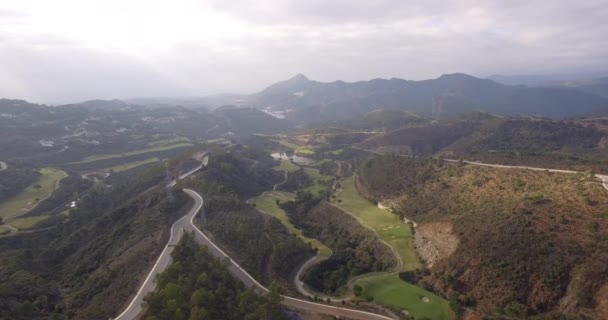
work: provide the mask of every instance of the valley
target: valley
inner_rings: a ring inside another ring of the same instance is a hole
[[[443,117],[399,109],[362,109],[321,122],[309,122],[297,105],[282,120],[250,106],[222,107],[212,110],[167,107],[152,108],[114,102],[49,107],[11,100],[1,100],[4,120],[0,169],[0,302],[0,318],[105,319],[165,319],[219,316],[222,309],[236,317],[256,319],[323,319],[328,316],[355,319],[597,319],[605,316],[606,258],[608,184],[605,142],[608,126],[599,118],[552,118],[472,111]],[[324,86],[299,77],[287,86]],[[446,76],[441,81],[474,81],[463,76]],[[219,301],[230,297],[242,304],[237,308]],[[23,141],[22,148],[15,149],[15,141]]]

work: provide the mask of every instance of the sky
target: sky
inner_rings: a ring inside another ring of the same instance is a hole
[[[433,0],[417,1],[395,0],[264,0],[260,1],[220,0],[0,0],[0,97],[24,99],[44,103],[64,103],[92,99],[174,96],[200,96],[222,93],[254,93],[273,83],[300,73],[319,81],[353,81],[395,77],[416,80],[435,78],[446,73],[462,72],[484,77],[493,74],[531,74],[589,72],[608,69],[608,0],[484,0]]]

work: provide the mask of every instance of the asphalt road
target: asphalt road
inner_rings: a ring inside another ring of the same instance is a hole
[[[158,274],[162,273],[167,268],[171,262],[171,254],[174,250],[174,246],[178,243],[186,226],[190,225],[187,220],[196,215],[202,206],[202,199],[200,203],[196,202],[190,210],[187,215],[174,222],[171,227],[169,240],[149,273],[131,302],[123,312],[114,319],[119,320],[128,320],[135,319],[142,311],[143,300],[146,295],[155,290],[155,284],[154,280]],[[178,179],[184,179],[200,169],[208,163],[208,157],[204,156],[200,165],[193,169],[179,176]],[[178,180],[174,180],[167,185],[168,188],[174,187]]]
[[[269,291],[250,275],[215,244],[194,224],[194,219],[197,213],[189,215],[189,224],[183,228],[187,232],[192,232],[197,242],[208,247],[211,253],[218,258],[223,259],[225,258],[230,259],[229,272],[248,287],[252,288],[258,293],[265,293]],[[332,315],[339,317],[346,317],[350,319],[363,320],[392,320],[392,318],[381,315],[363,311],[317,303],[287,296],[283,296],[283,304],[288,307],[307,310],[314,312]],[[203,199],[195,190],[184,189],[185,193],[195,200],[194,208],[198,208],[202,207]]]

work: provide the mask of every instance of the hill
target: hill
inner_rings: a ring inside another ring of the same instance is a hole
[[[288,121],[274,117],[254,108],[244,107],[225,106],[215,110],[213,114],[219,116],[219,118],[225,121],[225,125],[228,130],[238,136],[245,136],[257,133],[278,133],[289,130],[292,127]]]
[[[470,111],[482,111],[504,115],[513,115],[520,114],[559,117],[570,116],[608,107],[608,100],[594,95],[566,88],[535,88],[503,85],[490,80],[477,78],[464,74],[448,74],[435,79],[420,81],[411,81],[400,79],[379,79],[349,83],[341,81],[326,83],[311,80],[300,74],[290,79],[273,85],[249,98],[249,103],[258,108],[284,112],[287,118],[299,122],[323,122],[348,119],[375,109],[386,109],[407,110],[418,114],[435,118],[442,118]]]
[[[158,256],[169,235],[169,227],[176,219],[184,214],[188,204],[188,197],[180,192],[171,193],[160,186],[165,184],[165,170],[161,167],[155,167],[141,174],[115,183],[112,188],[105,188],[101,185],[81,197],[77,208],[71,209],[69,219],[43,231],[19,234],[0,238],[0,319],[107,319],[115,315],[132,294]]]
[[[605,78],[601,78],[575,85],[573,88],[580,91],[596,95],[604,98],[608,98],[608,77],[603,77]]]
[[[520,117],[502,117],[480,113],[469,113],[454,119],[433,122],[417,126],[408,126],[381,134],[377,134],[358,144],[360,148],[381,153],[393,152],[411,155],[439,155],[454,158],[474,159],[498,163],[525,164],[550,167],[569,167],[584,170],[590,169],[601,170],[606,163],[605,137],[607,133],[601,121],[559,121],[542,118]]]
[[[400,216],[416,222],[415,240],[418,252],[427,261],[427,268],[418,274],[418,281],[441,292],[464,306],[473,307],[486,319],[604,319],[607,315],[608,272],[607,264],[608,229],[606,228],[608,193],[598,182],[586,175],[563,174],[515,169],[499,169],[446,163],[437,159],[382,156],[368,161],[359,167],[359,188],[371,199],[388,205]]]

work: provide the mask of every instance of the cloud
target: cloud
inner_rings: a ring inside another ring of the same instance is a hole
[[[179,0],[170,2],[135,0],[126,2],[116,0],[83,2],[66,0],[47,1],[23,0],[0,6],[0,68],[7,71],[0,77],[0,94],[9,97],[17,96],[42,101],[105,97],[128,97],[158,95],[201,95],[223,92],[254,92],[271,83],[301,72],[312,78],[327,81],[339,79],[351,81],[383,77],[399,77],[411,79],[431,78],[447,72],[465,72],[483,76],[494,73],[551,73],[608,70],[608,0],[584,0],[567,3],[550,0],[473,1],[467,0],[417,2],[396,0],[365,1],[361,0],[311,0],[209,1]]]

